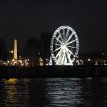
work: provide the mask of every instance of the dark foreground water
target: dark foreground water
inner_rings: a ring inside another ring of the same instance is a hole
[[[0,107],[107,107],[107,78],[48,78],[46,79],[14,79],[4,80],[0,80]]]

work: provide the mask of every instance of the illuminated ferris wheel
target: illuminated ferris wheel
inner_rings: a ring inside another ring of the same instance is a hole
[[[73,65],[73,63],[75,59],[78,54],[79,48],[79,42],[78,37],[76,33],[73,28],[72,28],[68,26],[62,26],[57,29],[56,30],[53,35],[51,41],[51,45],[50,47],[52,59],[53,59],[56,65]]]

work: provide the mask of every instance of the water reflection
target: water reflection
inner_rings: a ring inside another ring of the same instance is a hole
[[[14,84],[15,85],[18,81],[19,80],[15,78],[11,78],[7,80],[5,78],[4,80],[5,84]]]
[[[100,78],[64,78],[66,79],[62,78],[58,78],[60,79],[47,79],[47,95],[46,93],[48,100],[49,98],[49,107],[51,106],[52,107],[78,107],[82,106],[87,107],[96,107],[94,106],[100,107],[107,106],[107,79],[104,81],[106,81],[106,85],[103,80],[103,83]]]
[[[47,107],[45,106],[49,103],[48,98],[46,98],[45,94],[46,96],[46,87],[47,81],[46,83],[45,79],[32,79],[31,82],[30,87],[30,91],[29,89],[30,93],[29,96],[30,104],[28,104],[32,107]]]
[[[0,107],[96,107],[94,106],[101,107],[106,107],[107,105],[107,78],[57,78],[39,79],[41,78],[35,79],[18,79],[12,78],[14,79],[5,80],[1,80],[0,83]]]
[[[72,107],[76,106],[76,104],[80,103],[81,105],[83,101],[82,100],[84,99],[80,99],[83,97],[81,97],[82,89],[81,82],[79,78],[78,79],[76,78],[71,79],[69,78],[70,79],[64,78],[66,79],[62,78],[62,79],[61,78],[57,79],[47,79],[47,96],[50,101],[50,102],[49,106],[58,107],[56,106],[60,107],[58,106],[63,107],[67,107],[74,106]]]
[[[45,97],[45,92],[46,94],[45,89],[46,89],[45,87],[45,83],[44,79],[10,79],[8,80],[1,80],[0,83],[0,107],[44,107],[48,102],[48,101]]]
[[[3,106],[8,107],[21,107],[25,105],[26,105],[26,101],[28,100],[29,96],[28,97],[29,93],[27,82],[25,82],[25,80],[20,80],[20,81],[17,79],[13,78],[8,80],[4,80],[3,79],[2,84],[4,83],[3,88],[2,86],[2,91],[0,88],[1,93],[0,91],[0,94],[3,94],[4,95],[3,99],[4,98],[2,103],[6,104]],[[23,86],[23,81],[24,81],[24,85]],[[1,97],[0,100],[2,99]]]

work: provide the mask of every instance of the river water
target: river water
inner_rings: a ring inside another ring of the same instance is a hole
[[[107,107],[107,78],[49,78],[43,79],[39,78],[35,79],[17,79],[13,78],[15,79],[4,80],[0,80],[0,107]]]

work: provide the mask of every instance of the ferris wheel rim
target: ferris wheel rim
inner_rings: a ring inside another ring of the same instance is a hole
[[[66,33],[70,31],[72,31],[73,34],[71,35],[70,36],[75,35],[75,37],[76,39],[74,41],[71,41],[70,43],[69,40],[70,40],[70,38],[73,38],[71,36],[68,41],[66,41],[67,42],[67,45],[66,46],[67,46],[67,48],[69,49],[68,47],[70,47],[70,46],[68,46],[69,44],[71,44],[72,42],[76,42],[76,47],[73,47],[71,46],[72,48],[76,48],[76,50],[75,53],[73,55],[74,55],[73,58],[71,59],[72,62],[74,62],[75,58],[78,55],[78,52],[79,52],[79,39],[78,39],[77,33],[75,31],[73,28],[71,28],[70,26],[61,26],[55,30],[55,32],[53,33],[52,39],[51,39],[51,47],[50,47],[50,50],[51,50],[51,55],[54,61],[55,61],[55,63],[58,63],[56,61],[54,50],[53,47],[54,47],[54,41],[56,39],[60,44],[55,44],[60,46],[59,49],[57,47],[56,52],[58,50],[61,51],[61,45],[62,45],[61,41],[58,40],[58,38],[56,38],[56,36],[58,32],[60,34],[60,36],[62,35],[60,33],[62,33],[60,32],[61,29],[65,30],[64,29],[67,29],[67,32]],[[70,54],[72,53],[70,50],[66,50],[69,51]],[[64,55],[63,57],[65,57]],[[68,36],[69,37],[69,35]],[[69,42],[69,43],[68,42]],[[65,54],[64,54],[65,55]]]

